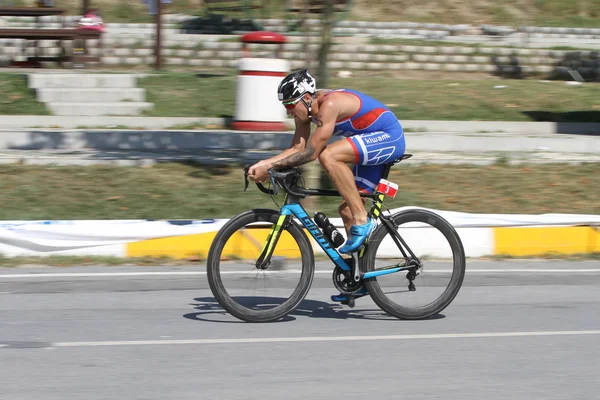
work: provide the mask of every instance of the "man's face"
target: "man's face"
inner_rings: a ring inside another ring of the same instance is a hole
[[[292,101],[282,102],[282,103],[286,110],[288,115],[289,116],[303,120],[308,118],[308,113],[307,109],[304,105],[301,100],[304,97],[301,97]],[[303,96],[306,97],[307,95]]]

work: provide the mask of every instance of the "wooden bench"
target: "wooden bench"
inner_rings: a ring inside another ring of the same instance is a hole
[[[72,61],[75,64],[82,64],[86,62],[100,62],[100,57],[92,57],[76,50],[79,48],[85,48],[85,46],[78,47],[78,41],[86,41],[90,39],[94,39],[98,40],[98,47],[101,48],[101,33],[94,31],[86,31],[73,28],[55,29],[30,29],[8,28],[0,28],[0,39],[23,39],[27,41],[54,40],[61,42],[61,55],[57,56],[46,56],[40,55],[39,47],[36,47],[36,53],[34,57],[28,57],[28,61],[34,63],[56,61],[62,66],[64,62]],[[64,44],[67,40],[72,42],[72,49],[69,53]]]
[[[300,19],[294,23],[288,25],[288,31],[294,31],[302,26],[303,15],[308,19],[315,18],[323,18],[326,11],[326,0],[289,0],[286,9],[288,18]],[[340,20],[344,19],[351,7],[351,0],[330,0],[334,17],[336,22]]]
[[[0,6],[0,17],[35,17],[35,27],[41,29],[1,29],[0,38],[24,39],[34,44],[35,52],[34,63],[41,60],[42,58],[46,61],[60,61],[62,57],[41,57],[38,45],[38,40],[66,40],[65,34],[59,32],[55,29],[51,30],[45,30],[40,34],[36,34],[36,31],[41,30],[43,24],[40,17],[47,16],[60,16],[65,14],[65,10],[53,7],[24,7]]]
[[[23,17],[25,16],[34,17],[63,15],[66,11],[63,9],[51,7],[10,7],[0,6],[0,16],[8,16]]]
[[[101,32],[89,30],[74,29],[76,30],[76,34],[73,40],[71,59],[74,67],[85,67],[86,63],[91,62],[101,64],[102,45]],[[97,40],[98,57],[89,55],[89,47],[86,42],[89,40]]]

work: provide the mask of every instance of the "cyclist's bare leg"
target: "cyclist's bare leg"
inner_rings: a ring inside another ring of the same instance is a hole
[[[338,210],[339,214],[343,221],[347,236],[349,233],[349,231],[352,225],[353,225],[353,221],[352,214],[345,200],[342,200],[341,204],[339,206]],[[367,202],[367,198],[361,198],[363,205]]]
[[[323,150],[319,156],[319,161],[330,177],[337,190],[343,198],[351,214],[346,216],[351,225],[364,225],[367,221],[367,213],[362,200],[357,189],[352,171],[347,164],[352,164],[357,160],[354,151],[351,145],[347,140],[340,140],[329,145]],[[342,216],[346,227],[347,222],[344,216]]]

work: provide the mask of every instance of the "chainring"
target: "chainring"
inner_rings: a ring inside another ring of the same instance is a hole
[[[352,271],[346,271],[342,269],[336,265],[334,269],[332,278],[334,286],[343,294],[351,294],[355,293],[362,288],[364,284],[362,280],[358,282],[355,282],[352,276]]]

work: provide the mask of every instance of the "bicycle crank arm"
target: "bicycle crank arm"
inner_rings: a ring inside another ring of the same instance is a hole
[[[353,254],[352,252],[353,262],[353,271],[354,281],[358,283],[361,279],[360,273],[358,252],[354,252]],[[360,249],[362,250],[362,246]]]

